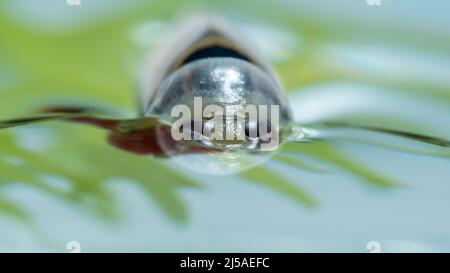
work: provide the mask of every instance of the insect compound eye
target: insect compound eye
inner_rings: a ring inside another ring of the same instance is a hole
[[[266,141],[270,140],[272,133],[272,129],[269,122],[264,120],[247,120],[245,123],[245,134],[247,138],[252,139],[259,139],[262,141]]]
[[[258,121],[254,120],[246,120],[245,123],[245,135],[247,138],[254,139],[259,138],[258,123]]]
[[[194,120],[188,120],[183,123],[182,124],[180,128],[182,130],[183,136],[185,140],[201,140],[203,137],[202,131],[203,129],[203,123],[202,121]]]
[[[203,136],[210,138],[215,129],[215,122],[212,120],[205,120],[202,122],[203,130]]]

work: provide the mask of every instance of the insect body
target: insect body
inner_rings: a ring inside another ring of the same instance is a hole
[[[156,116],[174,125],[179,117],[175,115],[174,108],[178,106],[187,106],[191,114],[200,111],[202,115],[188,117],[180,123],[184,129],[195,130],[198,135],[202,135],[197,144],[211,149],[224,150],[236,149],[259,150],[261,142],[280,138],[278,132],[289,124],[292,120],[290,109],[279,82],[270,68],[245,39],[230,31],[238,28],[231,27],[216,16],[199,16],[187,20],[174,36],[169,38],[153,53],[143,74],[143,84],[140,89],[141,107],[143,114],[149,116]],[[261,108],[269,110],[277,105],[279,112],[262,115],[245,116],[244,110],[251,106],[257,111]],[[220,108],[219,112],[202,114],[212,107]],[[164,145],[166,138],[161,138],[159,143],[166,147],[174,148],[172,144]],[[195,104],[196,98],[202,101],[200,106]],[[264,134],[268,137],[264,140],[260,136]],[[215,131],[206,133],[205,129]],[[241,141],[236,141],[242,134]],[[184,45],[180,51],[179,44]],[[154,80],[149,82],[148,77]],[[249,136],[253,131],[253,137]]]
[[[237,35],[237,27],[232,27],[217,17],[207,15],[193,17],[187,20],[154,50],[142,71],[140,85],[137,96],[140,116],[134,119],[125,120],[101,118],[95,115],[96,109],[60,106],[41,109],[39,115],[28,118],[0,121],[0,129],[57,119],[93,125],[109,131],[108,142],[114,146],[126,151],[141,155],[170,156],[200,154],[218,155],[238,165],[244,165],[248,155],[267,151],[261,148],[275,140],[277,145],[271,147],[276,149],[279,143],[284,141],[301,142],[321,139],[334,138],[333,134],[327,133],[330,128],[337,128],[389,134],[412,139],[442,147],[450,147],[449,141],[413,133],[337,122],[320,122],[319,128],[313,129],[313,124],[308,128],[297,124],[293,121],[290,108],[279,81],[272,69],[257,52],[246,37]],[[252,113],[250,106],[266,110],[266,114]],[[196,102],[199,98],[202,102],[199,107]],[[190,115],[199,111],[202,115]],[[181,132],[181,138],[173,135]]]

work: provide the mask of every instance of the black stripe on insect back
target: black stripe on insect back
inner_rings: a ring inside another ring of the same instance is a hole
[[[184,60],[182,64],[183,65],[200,59],[216,57],[230,57],[239,59],[251,62],[251,60],[237,51],[229,48],[218,45],[212,45],[207,47],[201,48],[195,51]]]

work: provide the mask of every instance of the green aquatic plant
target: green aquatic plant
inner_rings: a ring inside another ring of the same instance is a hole
[[[101,103],[112,109],[128,113],[134,111],[133,95],[134,91],[134,60],[142,59],[147,48],[141,48],[130,41],[130,32],[133,27],[149,18],[157,20],[168,20],[180,2],[162,3],[144,1],[125,11],[119,16],[92,23],[89,27],[53,33],[40,32],[18,23],[5,14],[0,14],[2,33],[0,40],[0,72],[7,71],[6,76],[0,76],[0,117],[4,119],[22,115],[32,109],[50,102],[74,99],[78,101]],[[188,220],[188,212],[180,193],[183,188],[200,188],[207,185],[193,179],[181,170],[174,169],[163,160],[129,154],[109,146],[104,141],[104,133],[96,129],[77,126],[73,128],[60,124],[53,124],[49,129],[55,137],[45,150],[34,150],[24,147],[16,140],[15,131],[0,131],[0,213],[20,219],[27,219],[27,214],[20,204],[2,194],[1,190],[13,184],[21,183],[91,210],[108,219],[116,217],[115,198],[108,188],[108,183],[113,179],[124,178],[139,186],[162,211],[172,219],[181,222]],[[374,85],[394,87],[418,93],[424,92],[450,102],[448,85],[428,81],[424,79],[411,79],[404,75],[382,79],[366,71],[339,65],[339,59],[331,60],[323,55],[328,45],[350,45],[352,40],[359,36],[355,26],[320,24],[319,19],[312,17],[299,17],[287,8],[279,7],[280,15],[274,15],[271,11],[271,4],[255,11],[251,3],[240,3],[243,13],[251,11],[256,12],[260,18],[287,28],[303,40],[301,51],[292,53],[288,61],[274,63],[288,91],[322,82],[349,80]],[[299,170],[321,173],[332,172],[331,165],[369,184],[383,188],[394,188],[405,184],[383,175],[382,170],[369,169],[347,155],[337,143],[314,142],[301,144],[287,143],[272,159]],[[247,181],[270,189],[303,206],[313,207],[321,203],[296,181],[283,175],[270,162],[235,175]],[[48,174],[66,180],[70,187],[62,189],[48,183]],[[407,44],[413,35],[395,37],[398,43]],[[227,4],[212,4],[211,9],[226,10]],[[299,158],[298,153],[315,159],[314,163]],[[393,37],[392,31],[379,33],[379,37]],[[381,120],[376,117],[364,120],[374,123]],[[432,49],[440,48],[439,44],[431,44]],[[415,124],[421,130],[427,126]]]

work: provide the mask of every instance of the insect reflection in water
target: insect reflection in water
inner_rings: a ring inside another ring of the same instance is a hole
[[[446,140],[414,133],[332,121],[324,121],[314,124],[298,124],[293,120],[290,107],[277,77],[270,67],[245,38],[236,33],[236,29],[215,16],[194,16],[185,22],[155,50],[143,70],[138,95],[140,117],[133,119],[120,119],[104,118],[100,109],[69,106],[53,106],[40,109],[38,114],[32,117],[1,121],[0,129],[53,120],[61,120],[91,125],[108,131],[108,143],[118,148],[135,154],[171,158],[176,162],[194,170],[218,174],[240,171],[265,161],[273,152],[261,148],[268,143],[290,143],[285,150],[309,141],[324,141],[339,138],[350,138],[362,131],[368,133],[392,135],[413,140],[448,149],[450,143]],[[197,112],[195,98],[202,98],[201,114],[211,104],[227,110],[218,115],[206,116],[181,117],[172,114],[175,106],[184,105],[192,113]],[[259,116],[242,115],[241,109],[249,105],[262,106],[270,110],[274,106],[279,107],[276,117],[272,114]],[[173,136],[173,124],[177,124],[190,135],[197,136],[192,139],[175,140]],[[219,133],[224,136],[231,134],[232,138],[221,139],[216,137]]]

